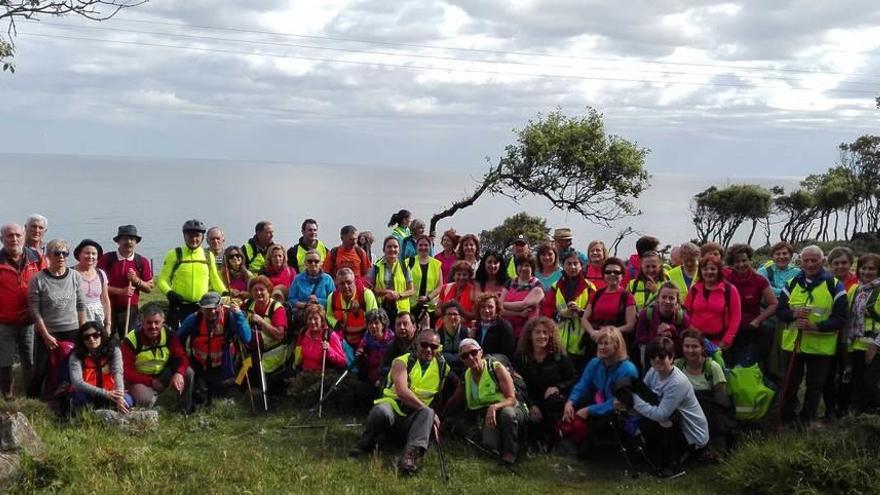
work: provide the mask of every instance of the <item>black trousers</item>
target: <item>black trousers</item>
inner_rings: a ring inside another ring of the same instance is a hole
[[[645,439],[647,454],[659,469],[677,465],[689,448],[688,444],[682,430],[678,424],[674,422],[671,426],[665,427],[654,421],[643,417],[639,422],[639,428]]]
[[[136,327],[139,314],[139,309],[137,305],[131,304],[129,312],[129,318],[128,327],[125,329],[126,310],[125,306],[111,308],[111,318],[112,326],[120,339],[124,339],[128,331],[132,330]]]
[[[809,354],[784,352],[785,369],[787,371],[792,359],[794,359],[791,375],[787,388],[784,392],[785,398],[782,411],[784,420],[789,421],[793,420],[795,416],[795,409],[797,402],[797,394],[802,380],[806,380],[806,390],[803,405],[800,412],[800,420],[805,421],[811,421],[816,419],[819,402],[822,398],[823,390],[829,375],[829,369],[835,356]],[[785,382],[781,387],[785,388]]]
[[[183,302],[185,303],[169,304],[169,309],[167,317],[168,324],[176,331],[179,329],[180,325],[185,318],[199,310],[199,307],[197,303],[193,303]]]
[[[45,382],[50,371],[67,372],[63,369],[50,370],[50,355],[51,351],[47,348],[44,341],[39,335],[35,335],[34,340],[34,363],[31,380],[27,388],[26,394],[28,398],[33,398],[38,399],[43,395]],[[54,333],[50,334],[58,341],[64,341],[75,342],[79,329]],[[67,363],[66,359],[63,363],[59,363],[59,366],[65,366]]]

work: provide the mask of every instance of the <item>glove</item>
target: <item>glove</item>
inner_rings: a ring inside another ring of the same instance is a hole
[[[179,306],[183,304],[183,300],[181,296],[172,290],[165,293],[169,303],[169,306],[173,307],[175,306]]]

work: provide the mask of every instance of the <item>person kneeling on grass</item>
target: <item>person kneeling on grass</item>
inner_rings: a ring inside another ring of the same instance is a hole
[[[182,412],[189,413],[192,409],[192,385],[194,373],[190,367],[186,352],[176,335],[165,323],[165,313],[157,303],[147,303],[141,308],[142,322],[141,326],[128,333],[120,346],[124,365],[124,378],[137,406],[149,408],[154,406],[158,396],[170,388],[178,394],[178,404]]]
[[[515,464],[519,452],[520,430],[528,420],[528,409],[517,400],[513,377],[506,366],[491,355],[484,357],[482,349],[476,340],[468,338],[462,341],[459,347],[459,355],[466,368],[463,383],[459,385],[450,403],[457,404],[464,398],[469,415],[479,419],[482,427],[482,441],[485,446],[494,451],[500,451],[501,462],[509,466]]]
[[[685,474],[681,466],[688,457],[705,452],[709,439],[708,423],[697,399],[692,385],[683,372],[674,366],[675,343],[667,337],[661,337],[647,345],[646,358],[651,366],[644,379],[644,386],[648,387],[647,393],[624,393],[620,387],[615,392],[615,407],[621,410],[633,410],[641,417],[637,425],[644,436],[649,454],[659,469],[658,477],[675,477]]]
[[[228,307],[222,306],[220,294],[208,291],[199,301],[199,310],[184,319],[177,333],[181,343],[187,343],[191,353],[190,364],[194,372],[194,378],[200,390],[203,386],[206,394],[203,398],[200,393],[198,398],[208,405],[214,397],[226,396],[233,387],[235,372],[233,361],[233,340],[237,338],[246,346],[251,340],[251,330],[243,311],[234,303]]]
[[[367,417],[365,430],[360,440],[349,453],[355,457],[368,454],[375,448],[378,436],[392,432],[405,441],[405,448],[398,461],[398,471],[404,475],[414,474],[418,468],[417,462],[427,450],[432,430],[439,431],[440,421],[435,409],[447,378],[453,377],[440,349],[440,337],[434,330],[424,330],[419,336],[417,349],[395,358],[387,378],[382,397],[374,401],[374,406]]]
[[[90,404],[100,408],[113,407],[120,413],[126,414],[133,405],[133,398],[124,391],[122,354],[118,347],[114,345],[110,338],[105,338],[100,323],[90,320],[80,327],[75,347],[69,358],[70,379],[73,390],[70,402],[74,409]]]

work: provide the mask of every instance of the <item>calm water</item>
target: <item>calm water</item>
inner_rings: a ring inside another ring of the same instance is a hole
[[[388,233],[387,220],[399,208],[411,209],[416,218],[425,219],[471,191],[481,175],[481,169],[416,170],[338,165],[314,165],[84,156],[0,154],[0,168],[4,177],[0,186],[0,222],[23,222],[30,213],[39,212],[49,219],[48,239],[62,237],[75,244],[85,237],[92,237],[109,249],[118,224],[137,224],[143,239],[138,251],[159,263],[167,250],[182,243],[180,227],[187,218],[199,218],[209,226],[222,226],[228,243],[240,244],[252,235],[254,223],[265,218],[275,224],[276,240],[287,246],[298,239],[301,221],[310,216],[320,223],[320,238],[330,245],[337,245],[340,226],[352,223],[362,230],[372,230],[378,240]],[[654,174],[651,187],[636,203],[644,214],[617,222],[610,229],[590,223],[576,215],[550,209],[546,202],[533,197],[519,204],[506,198],[487,196],[438,225],[438,233],[451,226],[462,233],[492,228],[520,210],[547,218],[549,227],[569,226],[574,229],[576,246],[583,250],[591,239],[603,239],[608,243],[626,226],[658,236],[664,243],[682,242],[695,236],[688,209],[689,198],[710,185],[732,182],[784,186],[787,190],[797,185],[796,178],[737,178]],[[621,256],[630,253],[635,239],[634,235],[621,243]]]

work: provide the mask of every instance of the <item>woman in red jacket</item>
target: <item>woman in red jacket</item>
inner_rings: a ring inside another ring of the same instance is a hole
[[[715,257],[707,254],[700,262],[700,278],[690,289],[684,304],[685,309],[690,317],[691,326],[701,331],[704,336],[723,349],[731,348],[740,326],[742,310],[740,296],[735,286],[725,280],[723,273],[723,264]]]

